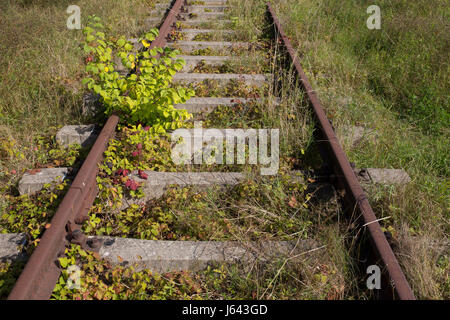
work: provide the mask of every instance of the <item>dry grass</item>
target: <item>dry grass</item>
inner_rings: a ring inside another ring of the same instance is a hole
[[[396,254],[418,298],[437,299],[450,299],[448,248],[448,128],[442,125],[447,119],[439,106],[447,102],[448,36],[445,14],[441,5],[434,6],[432,2],[420,1],[428,10],[429,18],[417,12],[428,12],[416,3],[405,9],[405,0],[390,6],[384,28],[389,37],[378,38],[364,30],[364,36],[349,36],[365,26],[365,8],[354,2],[344,4],[340,2],[279,0],[275,4],[283,25],[297,49],[303,64],[327,111],[336,126],[352,124],[377,128],[377,139],[365,142],[356,149],[346,149],[350,159],[360,167],[388,167],[405,168],[414,180],[410,185],[401,187],[372,187],[369,196],[378,217],[392,216],[383,225],[393,233]],[[79,46],[81,31],[66,30],[68,1],[19,1],[5,0],[0,5],[0,45],[2,51],[0,65],[0,184],[14,183],[25,169],[33,167],[35,160],[34,142],[37,136],[54,134],[57,126],[82,122],[80,81],[83,75],[83,53]],[[275,285],[298,284],[297,298],[326,298],[331,299],[366,298],[366,293],[358,290],[360,283],[355,277],[354,263],[349,254],[350,232],[338,221],[334,223],[318,223],[316,238],[325,245],[318,260],[305,259],[294,265],[284,261],[269,270],[270,276],[252,278],[258,289],[258,297],[271,298]],[[278,93],[282,98],[281,105],[268,105],[262,121],[267,127],[281,128],[281,154],[302,158],[300,150],[309,148],[312,144],[312,125],[305,106],[298,103],[302,95],[291,89],[296,86],[291,75],[285,73],[283,85]],[[137,0],[125,1],[80,0],[82,17],[91,14],[101,16],[114,31],[132,38],[142,32],[150,1]],[[231,12],[240,40],[255,41],[264,36],[265,0],[246,1],[230,0]],[[427,36],[430,47],[414,41]],[[425,48],[423,57],[415,56],[418,48]],[[256,213],[261,210],[261,204],[257,204],[250,209]],[[437,106],[436,112],[430,113],[427,107]],[[272,72],[281,72],[274,62]],[[404,109],[409,113],[407,119],[401,115]],[[406,38],[401,35],[412,29]],[[428,126],[427,117],[434,117]],[[412,99],[410,94],[415,94],[419,99]],[[408,102],[415,106],[409,111]],[[377,57],[376,51],[384,51]]]
[[[400,256],[403,268],[408,276],[413,287],[416,291],[420,290],[421,298],[426,299],[450,299],[449,274],[450,272],[448,256],[449,252],[448,250],[449,246],[448,240],[436,240],[436,232],[440,232],[439,226],[428,226],[428,230],[432,230],[432,237],[425,234],[416,235],[412,235],[407,224],[404,224],[397,227],[398,233],[397,237],[398,241],[397,255]]]
[[[346,147],[347,154],[357,167],[371,167],[404,168],[414,180],[408,186],[374,186],[367,192],[378,217],[392,217],[383,222],[383,226],[392,232],[394,240],[399,244],[394,249],[417,298],[438,299],[448,298],[448,225],[449,190],[448,185],[448,111],[443,110],[448,103],[448,27],[444,1],[429,2],[381,1],[382,31],[369,31],[364,24],[368,16],[365,12],[366,5],[354,2],[281,0],[273,3],[286,31],[297,48],[301,61],[329,116],[336,127],[344,125],[362,125],[376,130],[376,138],[367,140],[355,148]],[[432,245],[440,242],[443,247]]]
[[[80,45],[82,38],[82,30],[67,30],[66,21],[69,16],[66,12],[67,6],[73,3],[66,1],[13,1],[8,0],[0,2],[0,45],[2,54],[0,58],[0,180],[5,184],[15,182],[24,170],[34,166],[36,159],[35,140],[40,136],[48,136],[54,134],[58,126],[66,124],[77,124],[85,121],[81,113],[82,100],[81,79],[84,74],[84,54]],[[84,1],[76,2],[81,9],[82,26],[87,16],[93,14],[99,15],[113,31],[131,37],[143,33],[143,20],[148,14],[150,1],[137,0],[105,1],[100,0]],[[13,169],[17,174],[10,174]]]

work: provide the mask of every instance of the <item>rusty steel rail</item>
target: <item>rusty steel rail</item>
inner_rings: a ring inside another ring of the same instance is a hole
[[[382,230],[363,190],[345,154],[318,98],[301,66],[293,48],[280,23],[269,1],[267,4],[269,14],[276,29],[276,33],[281,39],[289,54],[292,63],[298,75],[311,106],[314,112],[320,131],[321,143],[326,146],[328,157],[331,161],[332,169],[340,184],[345,190],[345,196],[353,209],[361,214],[364,224],[367,229],[372,247],[379,260],[383,265],[385,272],[389,278],[395,297],[402,300],[415,300],[415,297],[397,260]]]
[[[157,38],[151,43],[150,49],[154,47],[164,47],[167,42],[167,38],[174,25],[176,18],[181,11],[181,9],[185,2],[185,0],[176,0],[172,7],[169,10],[169,12],[159,30],[159,34]]]
[[[98,169],[98,164],[101,160],[109,140],[113,134],[119,119],[120,118],[114,115],[109,118],[83,164],[56,212],[50,223],[50,227],[45,231],[37,247],[34,251],[8,297],[8,300],[41,299],[49,299],[60,274],[60,270],[56,262],[58,256],[62,254],[64,250],[68,233],[68,225],[76,225],[75,220],[79,219],[82,212],[86,213],[88,208],[90,207],[89,200],[95,198],[91,195],[96,191],[92,191],[92,186],[95,186],[95,179]]]
[[[51,221],[48,229],[46,229],[38,245],[31,256],[9,295],[7,300],[42,300],[50,298],[61,271],[57,263],[58,257],[63,254],[68,238],[75,230],[79,231],[82,223],[86,218],[89,210],[98,192],[96,184],[96,178],[98,171],[98,165],[102,160],[109,141],[114,133],[120,118],[116,115],[111,115],[107,121],[65,196]],[[167,41],[167,37],[185,0],[176,0],[166,17],[160,29],[158,37],[152,43],[150,48],[164,46]]]

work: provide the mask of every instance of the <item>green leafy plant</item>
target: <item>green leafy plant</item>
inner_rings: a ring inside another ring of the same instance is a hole
[[[52,299],[65,300],[160,300],[175,299],[192,300],[215,299],[341,299],[344,288],[341,284],[342,280],[338,278],[335,266],[322,264],[312,261],[304,261],[276,258],[270,261],[264,260],[254,262],[250,265],[241,263],[223,264],[216,263],[208,265],[206,269],[197,272],[181,271],[174,271],[161,274],[146,269],[137,271],[134,266],[121,266],[113,265],[104,259],[100,258],[98,254],[83,250],[79,245],[71,245],[65,252],[65,256],[59,259],[59,263],[62,269],[61,275],[53,291]],[[73,266],[77,266],[77,277],[73,277],[73,271]],[[119,262],[123,258],[118,256]]]
[[[134,300],[147,299],[151,300],[172,299],[201,299],[200,293],[203,291],[198,282],[199,277],[186,272],[175,272],[162,275],[147,270],[135,271],[134,267],[113,266],[109,263],[91,252],[83,250],[79,245],[73,245],[65,250],[65,257],[59,258],[59,263],[63,270],[61,275],[53,291],[52,298],[62,300],[72,299],[77,300],[129,300]],[[68,268],[75,265],[79,266],[79,272],[80,278],[78,283],[79,287],[72,287],[67,285],[70,279],[71,272],[69,272]]]
[[[229,19],[233,22],[232,23],[233,29],[236,29],[239,25],[239,17],[234,16]]]
[[[0,217],[0,232],[10,233],[23,232],[27,233],[28,245],[32,249],[36,246],[43,231],[47,228],[52,217],[59,205],[62,199],[61,195],[65,193],[68,187],[65,181],[61,183],[56,181],[44,185],[43,189],[34,195],[25,194],[18,197],[7,196],[8,202],[8,208]]]
[[[150,127],[144,127],[139,125],[128,127],[122,127],[117,135],[116,139],[111,139],[108,148],[105,152],[105,158],[101,170],[109,176],[121,169],[130,171],[137,170],[145,170],[164,171],[169,170],[170,164],[174,166],[170,158],[171,149],[169,136],[166,134],[156,134],[152,132]]]
[[[213,37],[214,37],[212,33],[202,33],[198,34],[191,40],[196,41],[212,41]]]
[[[164,223],[162,217],[154,221],[161,221],[160,225],[149,220],[143,220],[144,211],[139,206],[132,204],[126,209],[120,210],[126,199],[137,199],[144,196],[136,175],[141,179],[148,179],[145,170],[160,171],[175,171],[175,164],[170,160],[171,144],[167,134],[157,134],[152,132],[149,127],[137,126],[121,127],[115,139],[111,139],[108,148],[105,152],[105,158],[101,166],[97,181],[99,192],[95,205],[91,208],[89,218],[84,227],[85,232],[94,232],[99,235],[129,234],[131,229],[136,230],[133,224],[134,220],[142,220],[143,226],[138,231],[143,238],[158,234]]]
[[[102,32],[103,26],[99,17],[91,16],[88,25],[83,31],[85,35],[84,52],[89,55],[86,59],[87,63],[86,70],[89,76],[82,81],[90,89],[101,96],[107,115],[116,112],[120,112],[124,121],[128,123],[141,123],[152,127],[152,131],[161,133],[167,130],[179,128],[185,120],[192,116],[185,110],[174,109],[174,104],[183,103],[193,96],[195,92],[179,87],[169,87],[173,76],[177,71],[181,70],[185,62],[181,59],[176,59],[178,51],[170,48],[155,47],[151,49],[136,52],[133,45],[122,36],[118,38],[111,37]],[[158,29],[153,29],[143,37],[138,39],[144,48],[149,48],[152,42],[158,35]],[[123,72],[119,73],[120,63],[127,73]]]

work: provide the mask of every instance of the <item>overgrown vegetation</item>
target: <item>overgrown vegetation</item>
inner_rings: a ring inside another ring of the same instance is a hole
[[[12,289],[24,266],[24,262],[18,262],[14,263],[8,262],[0,262],[0,300],[6,299],[9,293]]]
[[[88,54],[86,70],[91,76],[83,79],[83,84],[87,84],[88,88],[100,95],[107,114],[120,112],[122,121],[129,124],[140,123],[150,126],[153,132],[165,132],[166,130],[179,128],[185,120],[189,119],[190,115],[186,110],[175,109],[173,104],[184,103],[194,94],[194,90],[187,90],[181,87],[169,87],[173,75],[184,67],[184,60],[176,58],[178,51],[170,48],[160,48],[156,47],[149,50],[134,52],[132,44],[128,42],[124,36],[111,35],[101,32],[104,28],[99,17],[89,17],[93,19],[83,31],[86,36],[84,47],[84,52]],[[146,48],[150,47],[150,43],[158,36],[158,29],[153,29],[143,37],[137,40]],[[120,58],[122,65],[128,72],[123,76],[116,71],[119,65],[114,61],[116,57]]]
[[[198,96],[236,96],[262,99],[249,104],[218,108],[206,118],[206,127],[278,128],[282,131],[281,152],[283,158],[279,176],[267,179],[258,178],[245,168],[245,172],[250,175],[239,186],[232,188],[215,187],[207,189],[170,187],[161,198],[139,201],[143,195],[135,179],[146,180],[145,169],[157,171],[176,171],[176,167],[169,161],[167,137],[156,137],[144,128],[123,129],[110,146],[98,179],[100,194],[83,228],[89,234],[133,237],[143,239],[178,240],[228,240],[241,241],[266,239],[283,240],[292,240],[312,237],[324,243],[332,243],[319,259],[315,259],[307,252],[301,264],[293,257],[271,263],[257,264],[250,270],[234,265],[222,267],[224,283],[215,281],[212,289],[208,288],[211,269],[190,275],[202,290],[195,292],[193,297],[232,298],[320,298],[365,297],[365,293],[358,291],[354,275],[353,264],[343,243],[346,227],[338,228],[339,206],[337,202],[312,200],[318,191],[307,190],[307,183],[300,175],[297,181],[289,171],[303,158],[312,141],[312,126],[306,104],[302,103],[303,94],[296,88],[292,75],[282,72],[283,84],[278,87],[250,90],[243,83],[231,81],[225,88],[230,88],[229,95],[227,89],[201,84],[194,88]],[[116,298],[110,288],[116,286],[115,292],[122,292],[115,280],[109,280],[98,285],[93,284],[101,278],[86,273],[83,278],[92,289],[84,291],[86,297],[100,289],[99,295],[93,298]],[[145,272],[136,274],[136,280],[144,277],[150,293],[137,289],[145,299],[155,298],[150,294],[158,294],[153,276],[159,281],[159,276]],[[270,55],[254,68],[278,71],[279,66],[270,61]],[[177,291],[177,295],[158,297],[163,298],[192,298],[192,293]],[[101,267],[100,273],[110,274],[110,269]],[[137,284],[134,282],[126,285],[135,289]],[[61,291],[66,280],[61,277]],[[63,264],[73,264],[78,261],[72,260]],[[276,103],[273,95],[281,97]],[[172,283],[164,282],[168,288]],[[129,275],[131,271],[121,271]],[[203,54],[214,54],[210,51]]]
[[[30,195],[26,194],[18,197],[8,196],[9,205],[0,218],[0,233],[16,233],[25,232],[28,238],[28,245],[34,248],[37,244],[45,228],[49,227],[48,223],[55,212],[62,198],[60,195],[65,193],[67,186],[66,181],[60,183],[56,182],[49,184],[45,184],[41,191],[34,195]]]
[[[234,35],[223,32],[210,32],[200,33],[196,35],[196,36],[192,38],[192,41],[229,41],[234,40]]]
[[[79,124],[87,119],[82,113],[83,100],[81,86],[82,72],[85,61],[81,43],[83,36],[81,30],[69,30],[66,25],[68,1],[23,1],[1,1],[0,6],[0,45],[2,52],[0,59],[0,127],[0,233],[25,232],[28,239],[28,244],[25,249],[29,254],[33,250],[55,211],[66,190],[66,183],[48,185],[34,195],[18,196],[17,182],[26,170],[32,169],[31,173],[38,173],[40,168],[69,166],[76,170],[87,151],[76,145],[65,148],[58,145],[55,140],[55,133],[63,124]],[[142,22],[147,15],[149,5],[153,5],[153,1],[134,0],[106,2],[99,0],[93,1],[78,1],[77,5],[82,8],[82,24],[85,26],[87,16],[100,12],[105,18],[105,26],[109,33],[119,33],[131,38],[139,34],[146,28]],[[23,264],[0,263],[0,297],[5,298],[23,267]]]
[[[231,81],[224,89],[213,83],[201,83],[194,88],[198,96],[237,96],[260,99],[263,101],[218,108],[206,117],[205,127],[280,128],[280,176],[264,179],[255,177],[251,168],[243,166],[248,178],[237,187],[207,189],[170,187],[164,196],[142,203],[143,192],[139,181],[148,179],[145,170],[178,171],[170,160],[170,141],[164,131],[192,124],[179,121],[186,118],[171,106],[192,94],[164,88],[173,73],[182,67],[175,61],[150,59],[158,53],[174,58],[169,51],[135,52],[125,38],[142,34],[121,9],[140,11],[144,1],[110,2],[92,1],[86,7],[93,12],[99,4],[112,12],[106,23],[109,34],[126,34],[118,29],[127,29],[126,37],[107,39],[105,34],[86,28],[86,53],[96,52],[83,62],[81,49],[72,44],[82,36],[53,25],[47,34],[39,34],[39,26],[45,27],[37,11],[61,20],[67,6],[44,1],[8,3],[0,20],[7,30],[0,43],[13,48],[0,59],[5,85],[0,97],[0,191],[0,209],[9,213],[1,216],[0,232],[22,232],[27,229],[31,251],[58,204],[57,194],[64,192],[64,185],[58,185],[56,191],[48,186],[35,196],[12,197],[16,180],[26,167],[72,165],[81,155],[78,147],[67,150],[52,146],[50,125],[83,121],[78,108],[81,100],[80,81],[84,75],[78,71],[84,62],[88,63],[89,86],[101,95],[109,113],[120,108],[137,126],[122,127],[110,144],[98,176],[99,195],[83,228],[89,234],[134,237],[144,239],[187,240],[232,240],[239,241],[269,239],[295,240],[310,237],[324,244],[319,250],[247,265],[237,264],[212,266],[201,272],[175,272],[163,274],[128,267],[114,266],[74,244],[58,262],[64,270],[53,293],[54,299],[362,299],[369,297],[350,253],[352,249],[351,225],[343,222],[335,194],[327,201],[321,201],[306,185],[316,182],[300,176],[298,181],[289,175],[292,169],[319,165],[312,140],[313,126],[308,108],[293,76],[277,63],[278,48],[274,45],[272,55],[254,59],[254,66],[247,63],[217,67],[196,65],[195,72],[270,72],[276,74],[283,82],[262,90]],[[359,2],[281,0],[273,3],[306,71],[335,126],[354,124],[376,128],[376,138],[346,152],[358,167],[388,167],[405,168],[414,180],[407,186],[370,186],[367,191],[372,205],[385,230],[391,233],[393,247],[418,298],[450,298],[448,246],[448,109],[448,35],[444,2],[377,1],[382,10],[382,31],[366,29],[366,6]],[[230,0],[231,27],[240,31],[231,39],[253,42],[251,53],[266,50],[265,0],[242,1]],[[22,267],[2,262],[0,266],[0,297],[5,297]],[[71,290],[66,287],[71,264],[81,267],[81,290]],[[119,51],[127,72],[136,71],[136,76],[123,77],[116,72],[117,63],[112,60],[112,51]],[[41,122],[45,137],[36,140],[37,131],[28,133],[29,128]],[[154,74],[165,76],[159,85],[146,92]],[[206,47],[190,53],[200,55],[225,54]],[[20,27],[31,30],[31,36],[13,33],[17,19]],[[138,40],[146,47],[154,37],[154,32]],[[221,27],[214,21],[197,26],[201,28]],[[43,48],[34,42],[36,38],[53,45]],[[213,170],[217,167],[186,168],[186,170]],[[250,52],[241,48],[230,52],[234,55]],[[162,99],[150,102],[144,99],[156,95]],[[21,78],[30,74],[31,86]],[[172,36],[180,40],[183,34],[177,33]],[[156,114],[148,113],[159,105]]]
[[[178,29],[182,28],[183,29],[218,29],[216,30],[224,29],[228,29],[234,27],[232,23],[230,23],[226,20],[210,20],[212,21],[207,21],[199,23],[193,24],[189,24],[183,21],[178,21],[177,20],[176,25]]]
[[[160,274],[146,270],[136,270],[134,266],[124,267],[111,265],[97,256],[83,250],[78,246],[74,245],[66,251],[66,257],[60,259],[60,264],[64,269],[52,297],[56,299],[72,299],[76,300],[93,299],[147,300],[186,299],[191,300],[218,299],[338,299],[344,296],[346,289],[344,280],[337,271],[338,265],[323,265],[318,262],[318,257],[323,254],[323,248],[310,252],[306,251],[296,256],[279,257],[270,261],[264,260],[256,260],[248,264],[215,265],[209,266],[206,270],[198,272],[173,272]],[[82,280],[78,283],[70,278],[71,272],[68,267],[76,264],[81,266],[80,274]],[[68,289],[67,282],[73,285],[79,284],[79,289]]]
[[[25,194],[17,197],[6,194],[4,197],[5,203],[0,208],[0,233],[24,233],[26,237],[26,242],[17,246],[18,251],[30,256],[38,244],[43,233],[50,225],[50,221],[59,205],[63,196],[67,190],[67,182],[63,181],[44,185],[42,190],[32,195]],[[25,265],[24,261],[5,262],[0,260],[0,299],[6,298]]]
[[[27,169],[37,169],[45,167],[76,166],[86,153],[75,146],[66,149],[57,145],[54,136],[57,130],[64,124],[78,124],[85,120],[82,114],[83,94],[81,87],[81,80],[83,76],[84,54],[80,46],[83,36],[81,30],[69,30],[66,25],[68,1],[2,1],[0,5],[0,44],[2,52],[0,59],[1,81],[0,92],[0,209],[4,214],[8,213],[10,197],[17,195],[17,182]],[[99,0],[94,1],[80,1],[76,4],[82,8],[82,24],[85,25],[88,14],[98,13],[99,8],[105,18],[105,26],[109,32],[123,34],[127,37],[132,37],[142,33],[144,26],[142,22],[147,14],[148,6],[152,1],[138,0],[106,2]]]
[[[367,191],[378,218],[389,218],[383,221],[384,227],[393,231],[397,256],[415,293],[419,298],[440,299],[449,297],[448,284],[449,269],[448,258],[448,210],[449,204],[448,119],[448,12],[445,1],[376,1],[372,3],[381,6],[381,30],[369,30],[366,26],[368,4],[356,1],[306,1],[281,0],[273,4],[284,28],[296,48],[304,68],[335,127],[352,124],[376,129],[376,139],[365,141],[356,148],[345,150],[357,167],[404,168],[414,181],[404,186],[379,186]],[[249,1],[250,6],[256,1]]]
[[[201,97],[228,97],[251,98],[257,98],[261,96],[266,91],[267,93],[267,85],[264,84],[260,85],[249,85],[246,81],[242,80],[233,80],[227,81],[226,85],[221,80],[206,80],[196,83],[192,83],[186,84],[186,87],[195,90],[196,96]]]
[[[0,44],[2,52],[0,59],[1,81],[0,93],[0,183],[6,183],[4,178],[13,169],[19,174],[13,178],[14,183],[24,170],[34,168],[36,163],[35,142],[38,136],[50,137],[56,133],[55,126],[66,124],[78,124],[83,122],[81,80],[84,75],[84,56],[80,44],[83,38],[81,30],[68,30],[66,24],[68,16],[66,9],[71,3],[67,1],[13,1],[7,0],[0,3]],[[82,26],[84,27],[88,16],[100,12],[105,19],[104,23],[111,33],[122,34],[129,38],[142,34],[146,27],[143,22],[148,14],[148,6],[153,1],[134,0],[106,2],[102,0],[87,1],[81,0],[76,3],[82,10]],[[12,141],[23,156],[4,157],[3,143],[7,143]]]
[[[234,188],[214,187],[200,189],[196,187],[169,187],[162,198],[147,199],[145,205],[129,202],[142,195],[138,193],[125,194],[125,185],[133,178],[116,174],[114,187],[108,185],[112,180],[102,180],[101,191],[97,204],[92,208],[89,219],[85,225],[86,232],[98,235],[124,236],[150,240],[258,240],[267,239],[290,240],[312,236],[320,221],[335,221],[339,212],[339,204],[329,199],[325,204],[312,200],[319,191],[307,189],[305,181],[290,174],[286,165],[279,177],[268,178],[264,179],[251,176]]]

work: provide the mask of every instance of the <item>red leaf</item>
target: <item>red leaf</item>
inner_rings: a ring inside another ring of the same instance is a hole
[[[134,191],[137,190],[138,186],[138,185],[133,179],[130,187],[130,189]]]
[[[295,208],[297,205],[297,201],[295,197],[296,196],[292,196],[288,204],[290,207]]]
[[[137,190],[138,186],[138,185],[134,180],[130,179],[126,182],[125,186],[134,191]]]
[[[140,170],[139,169],[138,174],[141,179],[145,179],[145,181],[148,177],[148,173],[147,175],[144,171]]]
[[[32,175],[33,175],[41,171],[40,169],[31,169],[33,170],[28,170],[28,173]]]

